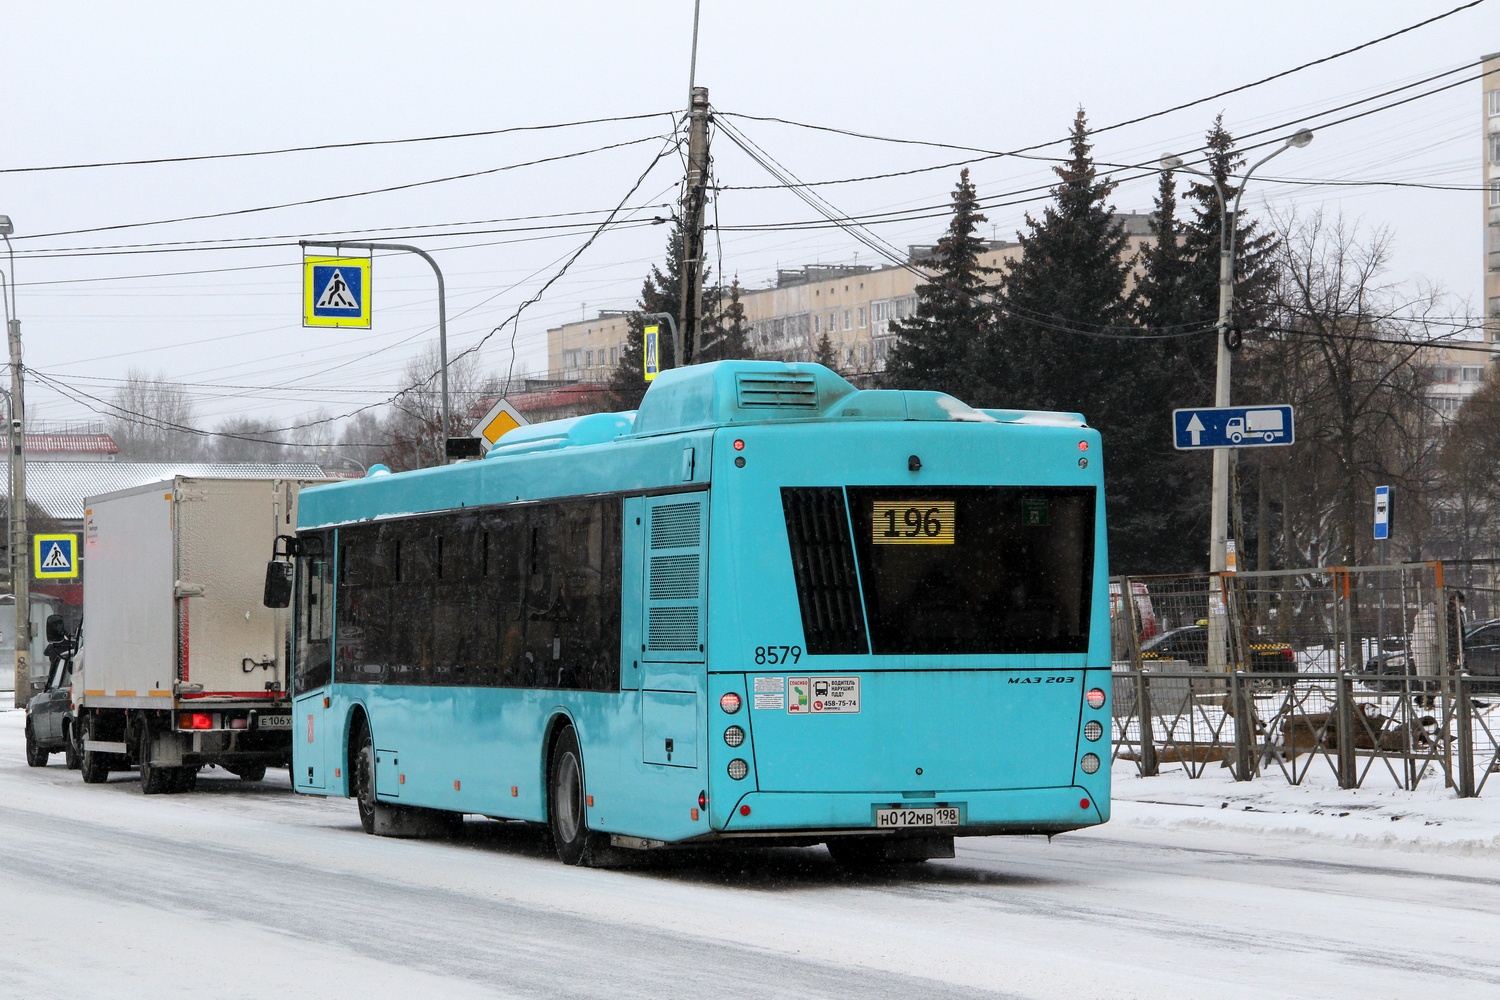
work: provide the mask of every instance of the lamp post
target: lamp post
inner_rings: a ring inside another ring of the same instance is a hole
[[[0,238],[4,238],[10,266],[5,279],[6,289],[0,289],[0,299],[4,299],[11,379],[10,528],[10,564],[15,605],[14,641],[14,707],[24,708],[31,695],[29,656],[30,646],[30,575],[26,513],[23,372],[21,362],[21,328],[15,304],[14,252],[10,237],[14,230],[9,216],[0,215]],[[8,289],[8,297],[2,293]]]
[[[1216,361],[1215,408],[1230,406],[1231,347],[1229,343],[1233,317],[1235,230],[1240,202],[1251,175],[1262,165],[1288,149],[1305,147],[1312,141],[1313,132],[1301,128],[1270,153],[1254,163],[1241,178],[1233,208],[1229,209],[1221,182],[1216,175],[1188,166],[1181,156],[1165,155],[1160,162],[1163,169],[1184,171],[1209,179],[1215,188],[1221,215],[1221,237]],[[1214,448],[1212,455],[1212,476],[1210,546],[1210,574],[1223,574],[1227,568],[1229,454],[1227,448]],[[1226,661],[1222,613],[1214,614],[1212,605],[1209,616],[1210,666],[1222,670]]]

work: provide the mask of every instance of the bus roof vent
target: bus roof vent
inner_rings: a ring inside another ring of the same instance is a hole
[[[778,374],[751,372],[740,372],[737,377],[737,403],[742,408],[784,407],[815,410],[819,404],[816,380],[811,374]]]

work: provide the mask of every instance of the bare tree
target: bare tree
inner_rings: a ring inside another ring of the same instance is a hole
[[[110,400],[113,411],[107,422],[108,431],[120,448],[123,457],[142,461],[195,461],[204,455],[204,435],[194,429],[195,413],[193,404],[184,386],[167,380],[164,373],[153,374],[132,368]]]
[[[1392,238],[1386,229],[1364,232],[1341,217],[1318,213],[1302,222],[1291,216],[1276,220],[1282,232],[1276,260],[1277,282],[1268,304],[1267,337],[1245,353],[1252,398],[1289,403],[1297,408],[1297,442],[1293,447],[1259,455],[1263,515],[1274,504],[1280,508],[1280,533],[1264,522],[1257,526],[1262,536],[1278,536],[1285,565],[1353,564],[1368,555],[1373,544],[1368,527],[1374,485],[1396,485],[1404,499],[1405,523],[1415,528],[1401,539],[1417,555],[1436,468],[1437,436],[1426,396],[1429,378],[1417,359],[1420,351],[1441,335],[1428,321],[1444,304],[1441,292],[1401,288],[1383,278]]]
[[[1500,379],[1490,377],[1462,406],[1452,423],[1440,454],[1441,494],[1434,506],[1442,519],[1435,518],[1434,535],[1451,549],[1451,554],[1463,560],[1500,555],[1500,479]]]
[[[386,439],[390,442],[382,454],[382,461],[395,471],[442,465],[446,460],[444,437],[467,433],[472,423],[471,414],[493,382],[482,372],[476,354],[465,354],[449,362],[448,376],[451,425],[445,434],[442,428],[442,407],[437,348],[433,345],[408,362],[403,375],[401,392],[393,402],[386,420]]]

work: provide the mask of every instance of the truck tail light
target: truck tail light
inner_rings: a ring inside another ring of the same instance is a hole
[[[212,729],[212,715],[205,713],[181,713],[179,720],[179,728],[185,730],[207,730]]]

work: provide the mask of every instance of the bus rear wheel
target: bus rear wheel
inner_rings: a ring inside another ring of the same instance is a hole
[[[548,767],[548,823],[555,849],[560,860],[568,865],[588,865],[593,836],[587,822],[584,776],[581,753],[575,731],[572,726],[566,726],[555,740]]]

